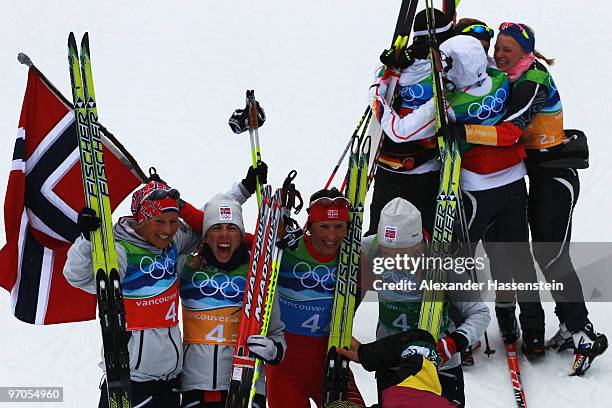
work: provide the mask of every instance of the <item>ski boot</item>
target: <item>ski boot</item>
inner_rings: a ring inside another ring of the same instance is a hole
[[[495,310],[501,335],[505,344],[510,344],[516,342],[521,335],[515,312],[515,304],[500,303],[495,306]]]
[[[531,361],[541,358],[545,355],[545,348],[543,335],[532,334],[527,331],[524,331],[523,335],[522,350],[523,354]]]
[[[558,351],[556,352],[561,352],[565,350],[574,350],[574,344],[573,340],[572,335],[567,328],[565,323],[560,323],[559,329],[554,336],[545,342],[545,349],[554,349]]]
[[[593,360],[598,356],[605,352],[608,346],[608,342],[607,338],[604,334],[595,332],[592,323],[588,323],[583,329],[571,334],[573,341],[576,356],[571,370],[570,375],[582,376],[589,368]]]
[[[528,360],[534,360],[545,356],[545,344],[544,340],[545,326],[545,321],[544,310],[539,302],[525,302],[520,304],[521,312],[519,316],[522,332],[522,351]]]

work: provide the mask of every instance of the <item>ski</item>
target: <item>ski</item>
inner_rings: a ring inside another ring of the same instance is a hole
[[[275,245],[281,212],[281,192],[279,188],[272,197],[272,190],[270,186],[265,186],[263,190],[261,207],[259,212],[254,242],[252,246],[248,272],[234,357],[232,363],[230,387],[226,403],[226,408],[244,408],[249,407],[255,392],[254,383],[257,377],[255,373],[258,366],[254,355],[250,353],[246,344],[249,336],[255,334],[266,335],[272,303],[268,295],[270,290],[275,293],[277,272],[274,275],[274,268],[279,268],[275,263],[276,249]]]
[[[426,6],[428,33],[430,44],[430,59],[432,66],[432,72],[434,99],[436,110],[436,128],[441,164],[439,192],[437,198],[434,226],[431,242],[432,246],[432,256],[442,258],[450,254],[455,220],[459,211],[458,205],[459,181],[461,162],[458,143],[443,131],[447,128],[448,119],[446,109],[447,105],[443,87],[441,63],[438,45],[435,38],[435,24],[432,0],[426,0]],[[418,327],[429,332],[438,340],[442,325],[444,302],[445,295],[443,290],[426,290],[422,301]],[[443,282],[447,279],[445,272],[441,267],[429,271],[428,278],[433,282]]]
[[[335,352],[337,348],[350,348],[352,335],[352,325],[357,301],[359,268],[363,214],[365,200],[370,148],[370,139],[362,134],[353,136],[347,176],[347,186],[345,195],[349,201],[349,221],[346,234],[340,247],[335,290],[328,346],[323,402],[323,407],[328,407],[339,401],[343,401],[347,397],[348,389],[349,361]]]
[[[110,203],[103,156],[103,149],[97,111],[91,66],[88,33],[83,36],[81,44],[80,62],[74,33],[70,33],[68,41],[68,56],[77,133],[86,205],[94,210],[101,220],[101,228],[91,233],[92,260],[96,285],[97,298],[102,335],[109,407],[131,408],[130,372],[125,313],[112,225],[112,213]]]
[[[527,408],[524,389],[521,381],[519,364],[517,356],[516,347],[516,343],[511,343],[505,345],[506,356],[510,373],[514,394],[515,399],[517,408]]]
[[[392,39],[392,47],[395,47],[396,53],[401,52],[407,45],[415,17],[418,0],[402,0],[400,10]],[[382,127],[376,119],[370,126],[368,133],[371,139],[372,146],[376,146],[375,154],[370,157],[368,165],[369,171],[366,190],[369,190],[377,168],[377,163],[382,145],[383,137],[383,132]],[[390,69],[391,80],[387,88],[385,99],[391,107],[396,87],[401,72],[398,68],[384,67],[385,70]]]

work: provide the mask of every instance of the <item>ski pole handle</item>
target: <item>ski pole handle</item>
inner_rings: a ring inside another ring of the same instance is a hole
[[[258,132],[259,122],[257,109],[257,105],[254,94],[254,90],[247,90],[246,95],[247,105],[249,109],[248,120],[249,133],[251,146],[252,162],[253,169],[256,169],[261,161],[261,155],[259,143],[259,137]],[[258,176],[256,176],[256,196],[259,209],[261,206],[262,195],[261,192],[262,187]]]

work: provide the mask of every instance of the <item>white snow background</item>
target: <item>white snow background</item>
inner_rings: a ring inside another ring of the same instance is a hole
[[[214,1],[112,1],[96,2],[4,0],[0,15],[0,169],[0,198],[4,196],[28,69],[16,61],[17,52],[26,52],[42,72],[70,99],[66,44],[69,31],[90,33],[93,72],[101,122],[113,132],[145,169],[150,166],[194,204],[200,204],[242,178],[251,160],[248,135],[233,135],[226,122],[233,109],[244,106],[244,90],[254,88],[269,117],[260,132],[263,158],[270,168],[269,182],[278,187],[291,168],[298,171],[296,182],[306,198],[325,183],[366,104],[366,96],[380,52],[389,45],[400,1]],[[611,54],[606,50],[612,31],[595,8],[567,0],[493,2],[465,0],[459,7],[459,16],[481,18],[495,28],[503,21],[521,21],[536,29],[537,48],[558,61],[551,70],[562,96],[566,128],[582,128],[590,138],[591,168],[582,172],[580,199],[574,215],[573,237],[575,241],[609,241],[612,219],[604,213],[609,210],[612,146],[608,130],[611,111],[602,87],[611,81]],[[10,314],[10,295],[0,290],[0,386],[64,386],[64,404],[4,404],[0,406],[94,407],[98,400],[100,331],[97,321],[40,327],[21,323]],[[612,379],[612,351],[599,358],[584,378],[566,376],[573,357],[551,353],[541,362],[530,364],[521,356],[522,375],[529,407],[609,407],[609,389]],[[515,407],[510,380],[495,320],[488,332],[497,353],[490,358],[476,351],[476,365],[465,370],[468,408]],[[355,335],[362,341],[373,340],[377,305],[366,302],[357,313]],[[596,328],[612,335],[611,305],[604,303],[588,305]],[[368,403],[374,403],[376,396],[374,378],[362,370],[357,372],[358,383]],[[547,336],[554,334],[558,325],[551,304],[547,304]],[[245,204],[245,223],[254,227],[256,215],[255,199]],[[128,200],[116,210],[116,215],[129,213]]]

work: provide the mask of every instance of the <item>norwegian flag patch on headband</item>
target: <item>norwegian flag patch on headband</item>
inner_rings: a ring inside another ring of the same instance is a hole
[[[219,217],[221,221],[231,221],[232,219],[232,214],[231,207],[222,205],[220,206],[219,207]]]
[[[329,219],[337,219],[339,216],[338,210],[336,209],[328,209],[327,211],[327,215]]]
[[[397,227],[390,226],[386,226],[385,228],[384,237],[384,242],[387,244],[391,244],[391,245],[395,244],[397,236],[397,231],[398,231]]]

